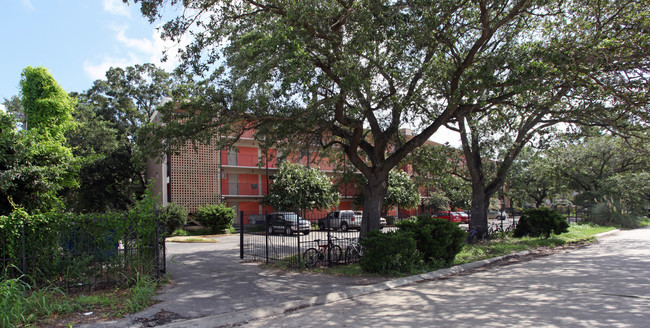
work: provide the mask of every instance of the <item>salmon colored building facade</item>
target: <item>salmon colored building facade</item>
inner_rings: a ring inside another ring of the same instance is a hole
[[[196,212],[197,207],[224,202],[228,206],[234,208],[237,213],[244,212],[244,223],[248,224],[250,215],[269,213],[276,210],[260,203],[261,199],[267,194],[273,175],[278,169],[277,157],[281,157],[276,150],[271,148],[266,156],[254,138],[253,131],[248,131],[229,150],[217,149],[210,145],[199,146],[197,150],[189,144],[180,155],[166,156],[160,161],[149,160],[147,164],[147,177],[154,182],[154,191],[158,194],[163,206],[171,202],[184,206],[191,213]],[[290,158],[291,162],[316,167],[334,179],[336,175],[333,165],[328,158],[320,159],[316,152]],[[354,201],[358,192],[352,184],[340,188],[341,199],[337,207],[328,210],[362,210]],[[326,215],[327,210],[305,213],[305,217],[312,219]],[[400,216],[417,215],[422,209],[400,210]],[[426,199],[428,191],[420,187],[421,196]],[[411,130],[402,129],[402,133],[409,137]],[[401,167],[402,170],[412,173],[411,167]],[[388,214],[395,216],[397,211],[393,210]],[[430,141],[428,145],[441,145]]]

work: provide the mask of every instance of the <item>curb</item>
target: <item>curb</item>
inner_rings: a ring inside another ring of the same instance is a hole
[[[242,310],[192,319],[180,321],[158,326],[156,327],[165,328],[210,328],[234,325],[238,323],[247,323],[248,321],[285,313],[308,307],[316,306],[378,292],[425,281],[440,278],[452,276],[461,272],[470,270],[485,266],[494,262],[512,257],[526,255],[532,253],[529,251],[524,251],[451,267],[434,271],[427,273],[404,277],[372,285],[352,287],[342,291],[330,293],[301,300],[285,302],[274,306],[259,307],[252,310]],[[142,327],[138,324],[128,326],[134,328]]]
[[[404,277],[372,285],[351,287],[345,290],[330,293],[301,300],[285,302],[274,306],[259,307],[251,310],[242,310],[174,322],[163,325],[156,326],[162,328],[208,328],[230,326],[270,316],[283,314],[304,308],[316,306],[378,292],[425,281],[447,277],[463,272],[486,266],[497,261],[514,257],[527,255],[532,252],[527,250],[520,252],[501,256],[455,266],[426,273]],[[595,235],[597,239],[617,234],[620,230],[616,229]],[[140,324],[129,325],[129,328],[140,328]]]

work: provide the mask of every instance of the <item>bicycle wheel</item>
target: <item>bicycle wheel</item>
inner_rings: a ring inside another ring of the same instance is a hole
[[[349,247],[347,247],[345,254],[345,264],[349,264],[357,262],[360,260],[361,255],[358,248],[353,246]]]
[[[476,230],[470,230],[472,231],[468,232],[467,241],[468,244],[472,244],[476,243],[478,238],[478,234]]]
[[[310,268],[315,266],[318,263],[320,255],[319,251],[314,248],[308,248],[303,254],[303,260],[306,266]]]
[[[342,251],[341,247],[337,245],[334,245],[330,248],[329,253],[330,258],[329,256],[330,263],[336,263],[340,261],[342,257]]]

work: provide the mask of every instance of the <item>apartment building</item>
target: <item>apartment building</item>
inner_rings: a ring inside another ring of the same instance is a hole
[[[217,149],[210,145],[200,146],[196,149],[188,144],[180,155],[165,156],[158,160],[149,160],[147,164],[147,177],[154,181],[154,192],[158,194],[162,205],[173,202],[183,206],[191,213],[201,206],[223,202],[228,206],[236,209],[237,213],[244,212],[244,223],[249,224],[249,215],[260,214],[276,210],[262,204],[261,199],[267,195],[274,174],[278,168],[278,157],[283,157],[273,148],[265,155],[250,131],[246,133],[229,150]],[[316,152],[288,158],[294,163],[319,167],[321,171],[335,178],[334,167],[328,159],[319,158]],[[329,210],[358,209],[353,200],[356,194],[355,186],[343,186],[340,191],[341,197],[338,207]],[[324,216],[327,210],[306,213],[310,217]]]

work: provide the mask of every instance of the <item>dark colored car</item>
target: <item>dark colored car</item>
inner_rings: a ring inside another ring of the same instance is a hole
[[[306,235],[308,235],[311,227],[310,222],[299,217],[296,213],[290,212],[275,212],[268,215],[267,220],[267,231],[270,235],[278,232],[283,233],[286,235],[291,235],[295,232],[302,232]]]

